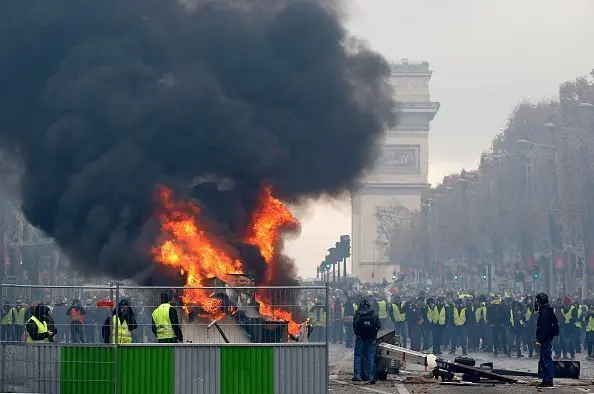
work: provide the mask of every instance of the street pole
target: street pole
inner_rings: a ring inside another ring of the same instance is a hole
[[[337,279],[340,284],[341,278],[341,265],[339,260],[336,264],[338,269],[337,272]]]
[[[345,256],[343,259],[343,275],[346,282],[347,276],[347,259]]]
[[[333,275],[332,273],[333,278],[333,282],[335,285],[336,281],[336,264],[334,264],[332,265],[333,269]]]
[[[492,276],[491,263],[487,264],[487,293],[490,294],[491,294],[492,288]]]
[[[582,290],[581,299],[584,300],[584,299],[588,298],[588,285],[589,287],[588,278],[587,255],[586,257],[583,264],[582,271]]]

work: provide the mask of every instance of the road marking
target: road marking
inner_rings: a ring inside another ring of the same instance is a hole
[[[399,394],[410,394],[409,392],[403,384],[396,384],[395,386]]]
[[[357,384],[353,384],[345,381],[339,380],[335,380],[336,383],[347,385],[354,387],[357,387],[357,389],[369,392],[380,394],[394,394],[392,391],[392,393],[385,391],[377,389],[366,387],[362,385]],[[400,390],[398,390],[400,394],[409,394],[407,390],[403,389],[407,391],[403,392],[400,392]]]

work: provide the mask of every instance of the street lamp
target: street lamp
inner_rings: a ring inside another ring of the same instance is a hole
[[[594,109],[594,104],[587,102],[583,102],[578,104],[578,107],[588,109]]]

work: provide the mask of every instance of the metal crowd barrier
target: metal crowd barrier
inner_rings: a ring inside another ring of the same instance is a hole
[[[250,394],[326,393],[328,386],[328,328],[314,327],[309,336],[304,324],[299,325],[300,333],[293,335],[294,328],[281,321],[284,311],[291,311],[298,324],[306,317],[300,296],[314,297],[329,310],[327,287],[245,287],[217,286],[197,288],[160,288],[111,284],[107,286],[56,286],[52,287],[3,285],[3,295],[11,291],[15,300],[3,299],[12,306],[19,300],[30,305],[42,302],[50,304],[58,334],[54,343],[26,343],[14,327],[0,342],[2,357],[0,379],[0,392],[71,394],[90,393],[104,394],[119,393]],[[191,298],[195,295],[207,295],[221,301],[216,318],[193,308],[176,306],[185,343],[158,344],[152,330],[151,312],[159,305],[159,294],[164,291],[179,291]],[[124,298],[129,300],[138,324],[131,344],[105,343],[102,329],[106,319],[118,310],[117,305]],[[80,300],[86,320],[80,325],[69,321],[68,311],[74,298]],[[272,301],[273,309],[264,309],[254,302],[256,298]],[[51,298],[55,294],[63,294],[68,291],[72,298],[64,300],[62,295]],[[37,294],[37,299],[27,298],[27,294]]]

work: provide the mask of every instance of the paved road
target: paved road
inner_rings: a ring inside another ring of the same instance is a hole
[[[539,391],[536,387],[524,385],[466,386],[458,386],[442,385],[433,379],[424,384],[409,384],[404,381],[408,376],[420,376],[425,372],[421,366],[408,365],[406,369],[410,374],[402,373],[398,376],[390,377],[388,381],[379,382],[375,385],[351,383],[353,363],[352,359],[353,351],[342,346],[332,344],[330,348],[330,393],[352,394],[356,393],[397,394],[448,394],[452,393],[461,394],[471,393],[476,394],[477,387],[484,394],[497,394],[501,393],[512,394]],[[534,358],[509,358],[505,356],[495,357],[489,354],[480,352],[468,354],[475,359],[477,363],[488,362],[493,362],[495,368],[536,372],[538,359]],[[558,380],[559,386],[551,390],[557,393],[569,393],[594,392],[594,386],[585,386],[585,382],[590,383],[594,377],[594,362],[586,361],[584,354],[577,354],[576,359],[581,362],[581,372],[582,382]],[[569,386],[569,384],[582,384],[582,386]],[[455,357],[445,356],[450,360]]]

